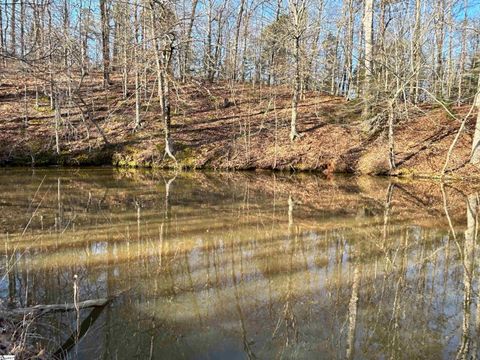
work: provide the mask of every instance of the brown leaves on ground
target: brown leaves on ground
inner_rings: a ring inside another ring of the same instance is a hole
[[[205,83],[196,81],[188,84],[175,84],[172,91],[172,135],[179,165],[189,168],[319,170],[329,173],[338,172],[388,173],[385,132],[372,140],[362,132],[360,124],[360,109],[357,103],[311,91],[304,92],[298,108],[298,130],[302,137],[292,143],[289,139],[291,108],[291,89],[286,86],[273,87],[249,84]],[[142,95],[141,128],[133,132],[135,105],[131,88],[126,100],[122,98],[121,78],[112,77],[113,83],[106,91],[102,88],[100,74],[91,74],[84,81],[81,94],[92,109],[95,120],[105,133],[113,148],[110,154],[104,151],[102,138],[91,122],[85,122],[77,105],[66,101],[62,106],[62,120],[60,146],[62,156],[49,158],[48,154],[54,154],[54,115],[41,88],[39,106],[35,106],[35,79],[20,78],[12,71],[6,71],[0,87],[0,162],[28,164],[42,153],[46,164],[57,162],[70,165],[114,163],[127,166],[155,166],[162,167],[172,165],[163,155],[163,139],[159,105],[153,81]],[[404,119],[395,127],[396,161],[401,173],[425,175],[439,173],[443,166],[447,151],[460,125],[459,119],[468,112],[468,106],[452,108],[458,119],[450,118],[442,108],[429,106],[410,110],[408,119]],[[449,169],[462,177],[479,173],[475,167],[468,166],[473,120],[473,115],[454,152]],[[25,101],[24,83],[27,83],[27,101]],[[28,118],[28,126],[24,126],[26,114]]]

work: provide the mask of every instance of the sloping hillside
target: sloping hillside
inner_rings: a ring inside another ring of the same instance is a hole
[[[302,137],[292,144],[288,137],[289,132],[291,93],[289,87],[270,87],[247,84],[206,83],[192,82],[187,84],[180,84],[172,90],[172,135],[178,164],[185,168],[316,170],[330,173],[339,172],[385,173],[388,169],[385,134],[367,135],[362,130],[359,103],[310,91],[305,92],[299,106],[299,131]],[[133,92],[123,99],[120,79],[113,79],[113,85],[104,91],[98,74],[90,74],[83,82],[82,95],[92,112],[86,116],[84,104],[66,103],[61,105],[60,138],[60,155],[55,152],[55,113],[51,110],[48,98],[40,95],[36,101],[35,81],[21,77],[13,69],[3,73],[0,85],[0,163],[4,165],[105,165],[152,167],[173,167],[175,163],[163,157],[163,137],[159,106],[154,85],[144,91],[141,112],[142,127],[134,132],[135,101]],[[459,119],[468,112],[468,106],[450,108],[458,119],[448,116],[443,108],[430,106],[412,109],[395,127],[397,174],[431,176],[437,174],[442,169],[448,149],[460,125]],[[477,176],[480,172],[467,164],[473,128],[473,115],[453,154],[450,166],[450,175]],[[103,131],[107,144],[99,130]]]

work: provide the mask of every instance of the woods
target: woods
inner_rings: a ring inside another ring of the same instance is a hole
[[[104,145],[109,143],[105,121],[114,116],[128,116],[132,120],[124,125],[127,132],[139,132],[152,121],[160,123],[163,135],[156,135],[164,159],[176,162],[176,153],[185,147],[175,145],[177,135],[172,128],[172,119],[183,129],[180,113],[188,111],[190,99],[185,95],[189,86],[200,90],[205,98],[211,98],[211,88],[218,85],[224,88],[221,107],[238,106],[240,87],[247,85],[253,89],[269,89],[268,107],[264,110],[269,119],[278,89],[288,89],[290,96],[289,134],[287,138],[274,137],[276,142],[302,142],[307,134],[299,128],[299,107],[307,96],[344,98],[357,116],[347,124],[363,132],[366,137],[388,137],[388,155],[391,172],[395,169],[395,139],[397,126],[437,105],[451,112],[454,107],[475,106],[479,69],[479,4],[474,0],[345,1],[311,0],[147,1],[86,0],[14,1],[3,3],[0,15],[0,47],[4,82],[8,82],[12,70],[21,78],[14,100],[24,119],[24,128],[28,131],[29,115],[41,109],[45,98],[53,118],[51,129],[55,143],[50,149],[58,155],[69,148],[67,139],[81,132],[85,138],[100,137]],[[97,97],[93,83],[101,77],[103,86],[103,99]],[[480,155],[472,140],[470,162],[476,164]],[[97,109],[107,106],[105,116],[98,116]],[[468,125],[465,130],[471,135],[473,129]],[[120,102],[131,105],[121,109]],[[72,113],[75,107],[81,116]],[[32,109],[32,95],[36,101]]]
[[[5,0],[0,3],[0,184],[1,234],[0,354],[11,353],[23,358],[294,358],[419,358],[480,358],[477,340],[480,333],[480,270],[475,259],[480,177],[480,0]]]

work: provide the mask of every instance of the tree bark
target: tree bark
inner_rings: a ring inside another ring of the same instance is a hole
[[[349,360],[354,358],[355,342],[355,338],[357,317],[359,297],[359,288],[360,276],[359,272],[358,265],[354,264],[353,267],[353,272],[352,289],[348,307],[348,322],[347,339],[346,356],[345,358]]]
[[[3,24],[3,12],[1,4],[0,5],[0,53],[2,56],[5,50],[5,42]]]
[[[194,24],[195,19],[198,0],[192,0],[192,8],[187,30],[185,46],[184,63],[184,80],[190,76],[191,56],[191,50],[192,32]]]
[[[440,98],[444,96],[443,89],[443,51],[445,31],[444,29],[445,25],[445,20],[444,16],[445,8],[445,0],[436,0],[435,17],[435,40],[436,52],[435,63],[434,86],[436,96]]]
[[[394,130],[394,118],[395,114],[394,110],[394,106],[396,102],[396,97],[388,102],[388,151],[389,167],[391,172],[396,168],[395,157],[395,153]]]
[[[20,0],[20,54],[22,58],[24,57],[25,53],[25,35],[26,15],[26,7],[25,0]]]
[[[135,85],[135,118],[134,131],[140,126],[140,87],[139,60],[138,55],[139,45],[139,30],[138,7],[138,2],[139,1],[135,0],[134,5],[134,61]]]
[[[218,21],[217,37],[215,47],[214,59],[212,60],[213,67],[210,68],[210,81],[213,81],[216,75],[218,77],[219,70],[222,64],[221,56],[221,52],[223,39],[223,33],[222,35],[224,20],[224,16],[225,6],[227,3],[226,1],[223,6],[218,15]]]
[[[363,114],[364,118],[368,118],[370,116],[373,98],[373,35],[373,17],[374,11],[373,6],[374,0],[365,0],[365,4],[363,21],[364,43],[364,64],[365,76],[363,89],[364,93],[364,105]]]
[[[55,106],[54,104],[55,110],[54,120],[55,122],[55,150],[57,155],[61,154],[60,153],[59,134],[60,123],[61,119],[60,107],[59,103],[58,96],[56,93],[54,96],[53,94],[55,101]]]
[[[344,87],[344,94],[346,98],[349,98],[349,92],[351,85],[353,77],[353,48],[354,26],[354,4],[353,0],[348,0],[347,13],[347,27],[346,31],[347,38],[345,50],[345,73],[346,83]]]
[[[213,81],[212,76],[213,71],[212,66],[212,37],[213,9],[212,1],[210,0],[208,2],[209,6],[208,8],[207,29],[207,33],[205,47],[205,52],[203,61],[204,69],[204,73],[206,77],[209,81]]]
[[[292,23],[292,33],[294,52],[293,50],[295,67],[294,74],[294,78],[292,102],[291,114],[290,139],[292,142],[296,139],[300,137],[296,129],[297,125],[297,115],[301,86],[301,68],[300,45],[302,35],[305,29],[306,11],[305,2],[294,0],[289,0],[289,10]]]
[[[295,66],[294,85],[292,101],[291,119],[290,140],[293,141],[300,136],[299,135],[296,129],[297,121],[298,104],[299,100],[300,88],[300,56],[299,52],[300,44],[300,39],[298,35],[294,39],[294,50]]]
[[[410,98],[413,103],[417,103],[418,99],[419,78],[420,74],[421,60],[421,46],[420,42],[421,20],[421,0],[415,0],[415,22],[412,41],[411,50],[411,72],[415,74],[412,79],[410,83]]]
[[[466,48],[467,37],[468,15],[468,0],[464,0],[464,18],[462,24],[461,46],[459,63],[458,74],[458,79],[457,88],[458,86],[457,100],[458,106],[462,101],[463,91],[463,81],[465,68]]]
[[[11,11],[10,32],[10,51],[12,56],[16,56],[16,6],[17,0],[12,0],[11,3]]]
[[[109,20],[107,0],[100,0],[101,25],[102,46],[103,64],[103,82],[105,88],[110,84],[110,47],[109,43],[110,41]]]
[[[45,314],[53,312],[58,312],[75,311],[78,309],[82,309],[96,307],[102,307],[106,305],[109,301],[106,297],[101,299],[88,300],[76,303],[55,304],[43,305],[42,304],[29,307],[15,309],[9,310],[2,310],[0,313],[3,316],[23,316],[28,314],[39,315]]]
[[[474,99],[474,105],[478,111],[475,126],[474,134],[472,144],[470,163],[476,165],[480,164],[480,77],[477,86],[477,91],[476,95]]]
[[[240,5],[238,13],[236,25],[235,29],[235,33],[233,49],[232,69],[231,70],[232,72],[231,79],[235,81],[237,80],[237,67],[238,47],[242,20],[244,9],[245,4],[245,0],[240,0]]]
[[[155,52],[155,58],[157,70],[158,84],[158,92],[162,114],[164,129],[164,153],[176,162],[170,131],[171,125],[170,91],[169,81],[172,55],[173,53],[173,42],[172,35],[165,31],[162,37],[160,45],[157,33],[155,31],[158,25],[158,20],[166,22],[166,27],[168,27],[167,18],[157,19],[157,13],[154,1],[150,1],[150,14],[153,36],[153,40]],[[168,17],[168,10],[162,8],[161,14]]]

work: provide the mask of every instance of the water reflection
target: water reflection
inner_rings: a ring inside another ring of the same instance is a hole
[[[71,358],[326,358],[417,358],[477,358],[480,315],[478,303],[477,224],[479,200],[475,189],[430,182],[395,182],[369,178],[339,178],[328,180],[317,176],[266,174],[152,173],[99,169],[91,170],[6,170],[0,173],[2,253],[0,295],[11,306],[73,302],[73,275],[79,275],[80,300],[114,296],[115,300],[101,312],[82,311],[78,324],[73,313],[47,317],[34,330],[52,352],[65,353]]]

